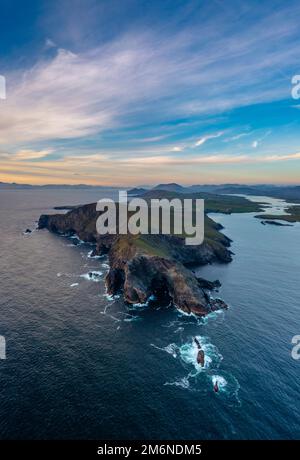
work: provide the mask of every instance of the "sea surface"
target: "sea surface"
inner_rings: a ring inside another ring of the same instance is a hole
[[[279,439],[300,438],[300,362],[291,358],[292,336],[300,334],[300,225],[281,227],[262,224],[253,214],[213,215],[224,227],[224,233],[232,239],[233,262],[225,265],[211,265],[197,269],[198,274],[211,280],[218,279],[223,283],[218,295],[230,305],[229,310],[213,314],[202,320],[182,314],[173,309],[153,309],[139,305],[130,308],[119,298],[110,298],[106,295],[104,278],[108,268],[106,258],[90,258],[91,247],[76,240],[54,235],[45,230],[22,234],[26,228],[34,229],[41,213],[54,213],[53,207],[59,205],[85,204],[116,193],[112,190],[103,192],[56,190],[0,191],[1,234],[0,248],[0,334],[6,338],[7,360],[0,360],[0,439],[47,439]],[[197,336],[205,352],[205,368],[195,365],[197,351],[193,340]],[[270,204],[268,209],[280,211],[287,205],[281,200],[250,197]],[[220,389],[218,393],[213,392],[213,384],[217,381]]]

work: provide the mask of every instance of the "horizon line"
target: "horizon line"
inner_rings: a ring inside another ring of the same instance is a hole
[[[93,188],[113,188],[117,189],[150,188],[156,187],[159,185],[173,185],[185,187],[208,186],[275,186],[300,186],[300,182],[260,182],[256,183],[250,182],[225,182],[203,183],[188,183],[163,182],[156,184],[148,184],[138,185],[134,184],[129,186],[115,185],[92,184],[82,183],[78,183],[74,184],[70,183],[41,183],[35,184],[24,182],[4,182],[0,180],[0,186],[7,185],[12,186],[45,187],[77,187],[84,188],[82,187]]]

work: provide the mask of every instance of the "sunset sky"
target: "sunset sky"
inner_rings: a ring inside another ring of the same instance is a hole
[[[300,72],[300,1],[174,0],[88,0],[32,1],[2,0],[0,6],[0,74],[6,77],[7,99],[0,99],[0,181],[38,184],[53,183],[78,183],[126,186],[174,181],[184,184],[236,182],[253,183],[300,183],[300,102],[291,97],[292,77]]]

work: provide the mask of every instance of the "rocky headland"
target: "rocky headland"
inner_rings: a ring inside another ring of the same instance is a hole
[[[112,295],[123,291],[124,300],[131,304],[151,302],[158,302],[164,305],[173,305],[180,310],[187,313],[203,316],[213,311],[228,307],[221,299],[211,297],[210,292],[221,285],[218,281],[212,282],[197,277],[190,268],[214,262],[229,263],[232,259],[232,254],[229,248],[230,240],[220,231],[223,227],[205,215],[205,240],[200,246],[186,246],[184,237],[172,235],[98,235],[96,228],[96,221],[100,214],[96,209],[96,203],[73,207],[67,214],[41,215],[38,225],[39,229],[47,229],[51,232],[67,236],[77,235],[80,240],[95,244],[93,255],[108,255],[110,268],[106,278],[107,292]],[[228,213],[228,198],[225,205]],[[233,205],[236,197],[233,197]]]

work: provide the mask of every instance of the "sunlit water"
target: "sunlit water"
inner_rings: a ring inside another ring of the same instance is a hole
[[[300,259],[299,224],[289,227],[264,226],[250,214],[213,216],[226,227],[224,231],[233,241],[234,261],[227,265],[211,265],[197,270],[200,275],[212,279],[220,278],[223,285],[218,294],[231,306],[228,311],[215,313],[201,321],[171,309],[150,309],[146,306],[126,307],[121,298],[110,299],[106,294],[104,280],[108,267],[106,258],[91,259],[91,246],[44,231],[23,235],[24,228],[32,228],[41,213],[53,212],[52,206],[92,202],[109,194],[83,191],[0,191],[1,235],[0,334],[5,336],[7,344],[7,359],[0,361],[0,438],[95,438],[151,439],[252,438],[295,438],[300,436],[300,402],[298,396],[300,381],[300,362],[291,358],[291,338],[300,332],[300,291],[299,287]],[[205,353],[204,368],[196,363],[197,352],[194,337],[198,338]],[[213,391],[214,382],[218,382],[219,393]],[[273,208],[280,206],[280,202],[272,200]]]

